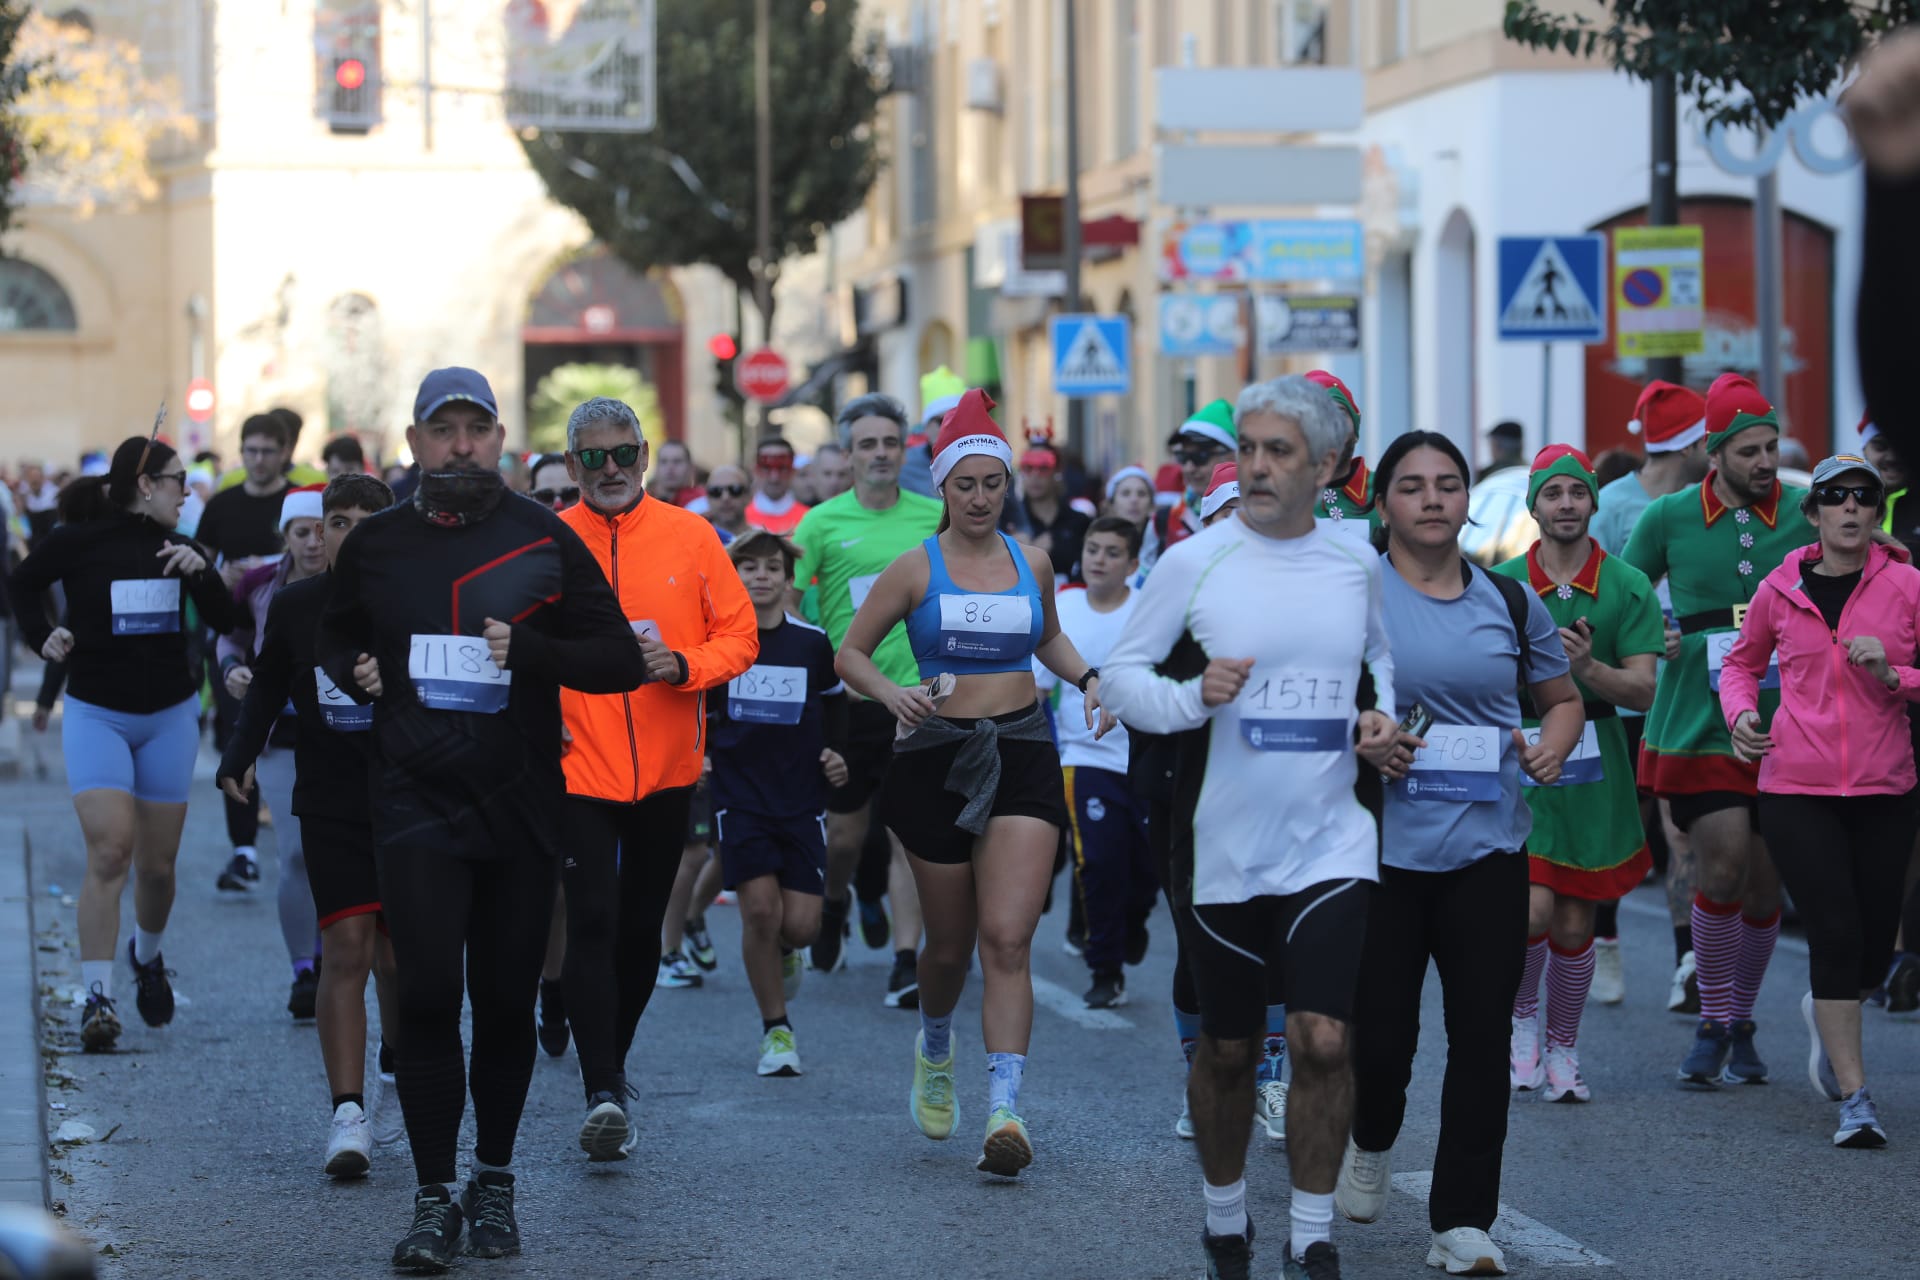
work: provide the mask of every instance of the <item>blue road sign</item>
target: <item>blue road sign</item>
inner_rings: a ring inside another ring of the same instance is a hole
[[[1503,341],[1549,342],[1553,341],[1604,342],[1607,334],[1606,291],[1603,281],[1607,260],[1607,240],[1602,233],[1548,237],[1535,236],[1501,237],[1498,243],[1498,337]]]
[[[1065,314],[1051,317],[1050,333],[1053,356],[1053,380],[1056,393],[1072,398],[1112,394],[1127,394],[1131,388],[1131,343],[1130,320],[1124,316],[1103,316],[1088,314]]]

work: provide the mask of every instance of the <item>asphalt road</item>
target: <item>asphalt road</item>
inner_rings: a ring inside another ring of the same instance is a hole
[[[590,1168],[574,1143],[583,1104],[572,1058],[540,1059],[516,1155],[524,1257],[460,1265],[466,1276],[559,1277],[1191,1277],[1202,1273],[1200,1173],[1192,1146],[1172,1135],[1182,1076],[1167,1007],[1170,924],[1157,916],[1152,954],[1131,978],[1132,1005],[1096,1015],[1079,1007],[1085,969],[1061,950],[1064,909],[1043,919],[1033,962],[1041,1000],[1022,1100],[1038,1162],[1011,1185],[974,1173],[975,1133],[984,1120],[985,1070],[961,1086],[961,1135],[942,1145],[920,1138],[905,1114],[915,1017],[882,1006],[887,957],[857,944],[849,972],[810,976],[793,1010],[806,1075],[765,1081],[754,1074],[759,1026],[738,959],[735,913],[716,907],[708,916],[723,962],[702,990],[659,992],[630,1063],[643,1139],[633,1161]],[[1772,1086],[1692,1095],[1673,1084],[1690,1028],[1663,1010],[1671,947],[1661,898],[1647,889],[1624,912],[1628,1003],[1588,1010],[1582,1057],[1596,1100],[1584,1108],[1517,1099],[1511,1108],[1500,1239],[1516,1276],[1624,1274],[1652,1277],[1914,1276],[1914,1191],[1920,1187],[1920,1025],[1868,1011],[1871,1082],[1895,1143],[1883,1152],[1838,1151],[1827,1145],[1834,1113],[1804,1082],[1804,949],[1786,940],[1760,1000],[1761,1045],[1776,1073]],[[246,900],[222,899],[212,884],[226,852],[212,781],[198,783],[180,864],[181,891],[164,950],[184,999],[173,1026],[149,1031],[124,1000],[128,1029],[118,1053],[94,1058],[77,1052],[77,1012],[60,1004],[48,1016],[51,1131],[74,1119],[94,1129],[92,1141],[54,1147],[54,1192],[111,1277],[378,1277],[408,1220],[413,1182],[404,1152],[380,1151],[368,1180],[334,1185],[320,1171],[329,1107],[314,1031],[284,1013],[287,979],[272,901],[273,876]],[[1441,1060],[1437,980],[1429,979],[1426,1040],[1394,1165],[1398,1189],[1381,1223],[1335,1227],[1348,1277],[1428,1276],[1423,1189],[1432,1158]],[[72,910],[83,850],[61,778],[56,729],[28,743],[48,775],[0,785],[0,803],[31,825],[44,984],[63,997],[78,984]],[[1285,1153],[1259,1136],[1248,1164],[1252,1214],[1263,1230],[1256,1274],[1277,1276],[1288,1208]],[[961,1061],[981,1064],[976,983],[955,1021]]]

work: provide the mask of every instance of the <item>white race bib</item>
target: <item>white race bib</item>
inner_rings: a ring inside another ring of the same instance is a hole
[[[1407,798],[1460,803],[1497,800],[1501,794],[1501,754],[1500,731],[1490,727],[1434,723],[1423,737],[1427,745],[1415,754],[1408,776],[1399,783]]]
[[[657,622],[649,619],[629,619],[630,628],[636,637],[647,636],[664,644]]]
[[[1316,518],[1316,525],[1322,530],[1347,536],[1363,542],[1369,541],[1371,534],[1370,522],[1364,516],[1336,518],[1321,516]]]
[[[1584,724],[1581,738],[1575,749],[1564,761],[1560,778],[1551,786],[1564,787],[1603,781],[1605,776],[1595,721],[1589,720]],[[1542,730],[1538,727],[1522,730],[1529,747],[1538,745]],[[1522,786],[1539,786],[1523,770],[1521,774]]]
[[[363,732],[372,729],[373,709],[371,704],[364,705],[357,703],[338,688],[322,667],[316,666],[314,670],[318,706],[324,723],[335,732]]]
[[[801,667],[756,664],[728,683],[728,716],[736,722],[766,724],[794,725],[800,722],[807,695],[807,670]]]
[[[430,709],[496,714],[507,706],[512,674],[494,665],[487,642],[477,637],[452,635],[414,635],[411,640],[408,668],[420,703]]]
[[[1032,652],[1029,638],[1033,621],[1031,598],[1027,596],[968,593],[942,593],[939,597],[941,614],[940,643],[944,653],[955,657],[991,660],[1025,658]]]
[[[1739,638],[1741,632],[1732,630],[1708,634],[1706,638],[1707,665],[1710,689],[1717,694],[1721,687],[1721,674],[1727,655]],[[1780,685],[1777,651],[1769,655],[1768,667],[1759,685],[1760,689],[1778,689]]]
[[[853,577],[849,580],[848,587],[852,607],[856,613],[862,607],[872,588],[880,575],[878,573]]]
[[[1332,752],[1348,750],[1352,744],[1353,695],[1359,674],[1320,669],[1287,671],[1270,675],[1255,674],[1243,688],[1234,705],[1239,719],[1241,737],[1255,751]]]
[[[181,580],[177,578],[159,578],[116,580],[110,583],[111,632],[114,636],[177,633],[180,629]]]

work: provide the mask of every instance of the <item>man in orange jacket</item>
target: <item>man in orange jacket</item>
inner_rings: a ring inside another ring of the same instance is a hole
[[[592,1161],[624,1159],[636,1140],[626,1106],[625,1062],[655,983],[660,933],[687,829],[691,792],[703,769],[706,693],[750,668],[760,648],[755,610],[713,527],[701,517],[644,493],[648,451],[633,410],[620,401],[598,396],[579,405],[569,419],[566,462],[584,500],[562,514],[604,570],[645,655],[648,681],[627,695],[562,695],[567,793],[562,866],[569,940],[562,978],[589,1107],[579,1142]]]

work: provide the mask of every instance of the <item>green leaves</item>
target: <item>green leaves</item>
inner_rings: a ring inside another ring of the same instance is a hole
[[[21,123],[12,110],[13,104],[26,89],[31,69],[15,58],[16,39],[27,16],[26,0],[0,0],[0,236],[10,228],[13,211],[12,198],[15,184],[25,169],[29,158]]]

